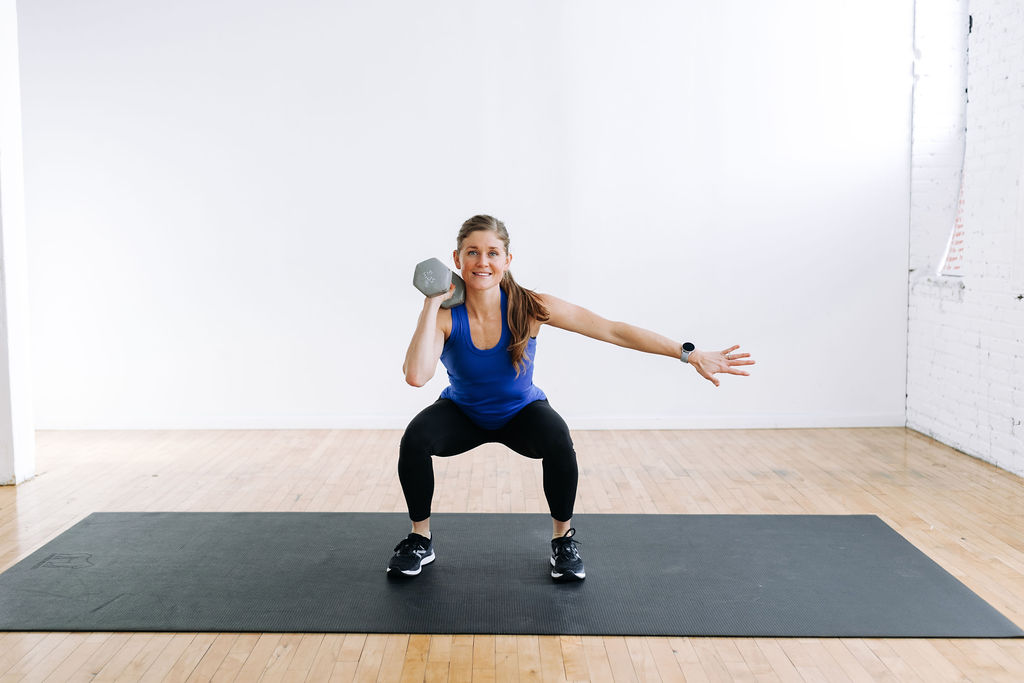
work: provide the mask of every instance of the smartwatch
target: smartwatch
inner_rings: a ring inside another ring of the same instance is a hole
[[[682,344],[680,352],[680,360],[684,363],[688,363],[688,358],[691,352],[695,350],[695,345],[690,342],[686,342]]]

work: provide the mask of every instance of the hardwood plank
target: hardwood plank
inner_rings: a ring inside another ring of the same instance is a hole
[[[339,660],[339,654],[346,638],[345,634],[325,634],[322,639],[311,661],[306,680],[315,681],[329,680],[333,674],[335,665]]]
[[[153,651],[149,646],[160,638],[161,634],[151,633],[132,633],[117,652],[97,674],[94,681],[118,681],[124,673],[130,674],[138,668],[140,660],[144,661]]]
[[[90,633],[86,634],[78,634],[78,646],[43,679],[47,683],[60,683],[77,680],[92,680],[92,674],[87,672],[87,663],[90,659],[112,636],[108,633]]]
[[[669,639],[677,664],[688,682],[695,683],[708,683],[710,679],[701,664],[691,638],[674,638]]]
[[[714,682],[731,680],[731,675],[727,666],[722,660],[713,638],[694,638],[691,642],[701,668],[709,680]]]
[[[357,671],[359,666],[359,662],[343,661],[337,661],[334,665],[331,675],[329,679],[329,683],[350,683],[356,679]]]
[[[88,634],[70,633],[59,642],[55,643],[52,649],[41,651],[36,659],[25,663],[24,668],[25,672],[17,672],[12,675],[6,675],[0,678],[16,679],[22,681],[43,681],[55,670],[88,638]]]
[[[495,637],[490,635],[475,635],[473,638],[473,648],[472,667],[475,673],[478,670],[489,670],[493,671],[495,666]]]
[[[145,683],[165,681],[179,659],[197,637],[197,634],[167,634],[164,646],[156,656],[149,661],[141,677],[128,674],[128,680],[136,680]],[[139,666],[140,670],[147,662],[140,662]]]
[[[517,639],[518,678],[522,682],[528,681],[535,682],[543,680],[540,645],[538,636],[522,636]]]
[[[404,682],[423,681],[425,676],[430,640],[430,635],[410,635],[405,652],[400,673],[400,680]]]
[[[495,680],[500,681],[506,681],[513,682],[518,681],[519,677],[518,671],[519,667],[516,640],[514,636],[501,635],[495,637]]]
[[[5,675],[23,659],[30,656],[33,650],[47,638],[49,634],[43,633],[5,633],[0,636],[0,675]],[[53,639],[51,635],[49,643],[43,646],[47,653],[53,646]]]
[[[921,679],[907,661],[903,659],[893,647],[896,641],[874,639],[865,641],[874,654],[899,681],[922,681],[927,679]]]
[[[264,667],[264,671],[259,680],[269,683],[276,683],[284,680],[288,673],[302,638],[302,634],[283,634],[277,644]]]
[[[720,660],[733,680],[753,680],[756,674],[750,665],[750,660],[740,650],[737,642],[732,639],[714,639],[714,646]]]
[[[893,642],[893,649],[898,652],[902,660],[908,663],[922,680],[934,681],[955,680],[961,680],[966,676],[952,662],[942,656],[930,641],[918,639],[907,639]]]
[[[588,681],[590,678],[581,636],[562,636],[559,638],[565,678],[569,681]]]
[[[222,658],[210,679],[215,682],[226,681],[234,681],[240,674],[247,660],[262,637],[258,634],[241,634],[233,639],[226,655]]]
[[[878,657],[864,639],[842,639],[841,642],[853,658],[857,661],[858,665],[866,671],[873,681],[893,681],[897,680],[894,674]]]
[[[558,636],[538,636],[542,680],[546,683],[566,683],[565,670],[560,641]]]
[[[401,634],[391,634],[387,636],[381,666],[378,673],[378,680],[392,682],[401,678],[410,636]]]
[[[190,683],[212,680],[224,661],[229,655],[238,637],[236,634],[222,634],[205,634],[213,636],[213,640],[201,654],[198,661],[187,675],[185,680]],[[187,665],[183,664],[183,668]]]
[[[826,674],[827,669],[824,671],[820,668],[812,650],[815,646],[815,642],[809,639],[799,638],[801,639],[779,639],[778,643],[791,662],[802,679],[806,681],[830,681]]]
[[[755,642],[758,649],[771,666],[771,671],[780,681],[796,683],[804,680],[789,657],[776,639],[757,639]]]
[[[658,679],[662,681],[682,682],[686,680],[668,638],[647,638],[646,642],[651,653],[658,675]]]
[[[598,636],[583,636],[582,643],[588,671],[593,682],[608,683],[615,680],[609,662],[603,638]]]
[[[203,633],[199,634],[181,634],[182,638],[191,637],[186,646],[182,649],[177,658],[171,665],[169,669],[161,680],[167,683],[183,683],[188,680],[217,639],[218,635],[210,633]]]
[[[382,665],[387,642],[388,636],[379,634],[368,634],[365,639],[356,669],[354,680],[362,683],[376,681]]]
[[[347,634],[344,638],[341,646],[337,653],[337,661],[360,661],[368,636],[364,634]]]
[[[246,655],[237,675],[238,680],[249,681],[259,680],[264,674],[278,649],[283,635],[274,633],[259,634],[254,645]]]
[[[112,633],[105,639],[100,647],[91,654],[84,664],[76,673],[76,677],[81,676],[83,680],[94,681],[106,666],[128,642],[134,634],[124,633]]]
[[[638,680],[625,638],[621,637],[605,637],[604,642],[607,655],[607,660],[612,672],[615,682],[634,681]]]
[[[472,680],[473,669],[474,637],[470,635],[457,635],[453,637],[450,654],[449,681],[463,681],[468,682]]]
[[[286,679],[292,679],[305,680],[312,668],[316,657],[325,639],[325,634],[302,634],[297,648],[287,668]]]

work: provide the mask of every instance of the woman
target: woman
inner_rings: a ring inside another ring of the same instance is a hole
[[[398,471],[412,522],[412,532],[397,545],[387,570],[390,577],[414,576],[435,559],[430,529],[430,508],[434,485],[431,456],[453,456],[485,443],[498,442],[527,457],[542,460],[544,492],[552,515],[551,577],[558,581],[576,581],[586,578],[571,524],[578,474],[574,449],[567,425],[532,381],[537,334],[544,324],[628,348],[683,360],[718,387],[717,373],[749,375],[736,367],[753,364],[746,353],[734,353],[738,345],[719,352],[705,352],[627,323],[609,321],[585,309],[552,296],[527,290],[515,282],[510,271],[509,236],[503,222],[482,214],[465,221],[458,235],[454,261],[465,283],[465,303],[447,310],[440,306],[455,291],[425,299],[403,368],[408,384],[421,387],[433,377],[439,359],[447,367],[450,383],[438,400],[411,420],[401,441]]]

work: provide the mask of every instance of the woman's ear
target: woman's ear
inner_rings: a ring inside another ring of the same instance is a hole
[[[459,251],[454,249],[453,254],[453,260],[456,267],[456,268],[461,270],[461,266],[459,256]]]

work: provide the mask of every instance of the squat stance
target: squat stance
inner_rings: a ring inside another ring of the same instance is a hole
[[[435,558],[430,528],[431,503],[434,485],[431,456],[450,457],[489,442],[501,443],[520,454],[542,461],[544,492],[552,518],[551,575],[554,580],[583,580],[585,572],[571,525],[578,478],[576,456],[567,425],[532,380],[538,333],[544,324],[631,349],[668,356],[689,363],[702,376],[718,386],[717,374],[749,375],[736,366],[755,364],[746,353],[734,353],[738,346],[717,352],[706,352],[628,323],[609,321],[588,310],[555,297],[525,289],[511,277],[508,233],[502,221],[480,214],[465,221],[458,235],[453,260],[464,281],[465,302],[447,309],[441,306],[456,290],[426,298],[403,367],[407,383],[421,387],[433,377],[439,359],[447,370],[450,383],[438,400],[412,419],[401,440],[398,471],[412,524],[412,532],[397,545],[388,567],[388,576],[415,576]]]

